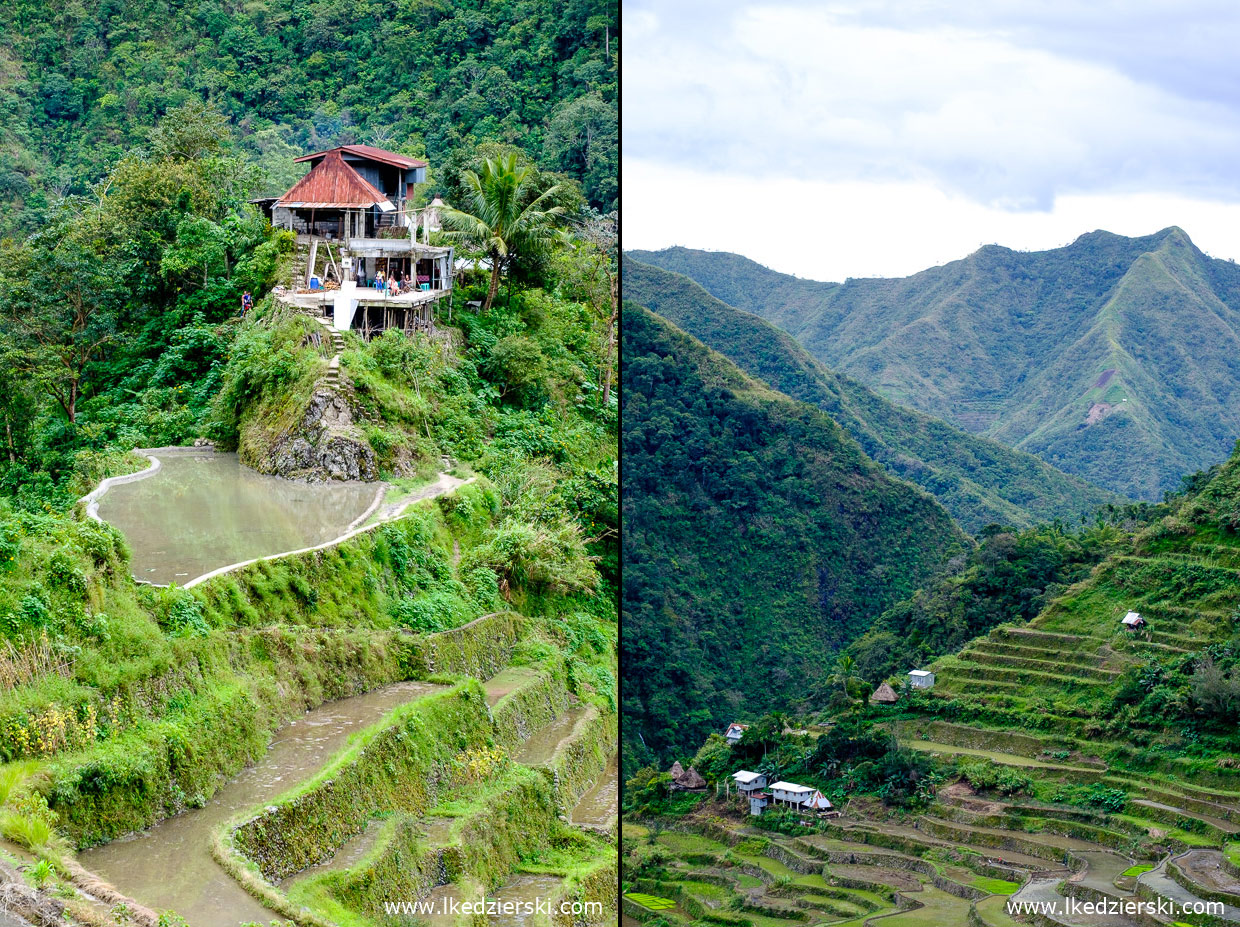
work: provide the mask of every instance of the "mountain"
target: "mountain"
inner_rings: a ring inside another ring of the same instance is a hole
[[[670,323],[632,303],[625,306],[622,438],[624,460],[623,525],[624,716],[626,769],[700,742],[708,732],[730,721],[802,700],[824,681],[837,649],[864,631],[874,616],[909,594],[971,545],[940,504],[916,487],[887,475],[848,434],[820,410],[775,392]]]
[[[1066,247],[1042,252],[1018,252],[992,244],[961,260],[901,279],[852,279],[840,284],[801,280],[776,273],[738,256],[677,249],[630,253],[638,260],[688,275],[722,301],[759,315],[793,335],[820,361],[880,392],[887,399],[950,421],[965,429],[1035,455],[1061,469],[1126,495],[1150,500],[1177,486],[1181,476],[1225,459],[1240,428],[1240,267],[1204,255],[1181,229],[1172,227],[1150,236],[1129,238],[1097,230]]]
[[[851,378],[835,373],[809,355],[792,337],[751,313],[734,308],[712,296],[690,278],[626,257],[623,265],[625,298],[649,308],[729,358],[749,375],[798,400],[818,406],[846,430],[874,460],[935,496],[961,525],[975,535],[990,523],[1020,528],[1057,519],[1070,521],[1103,505],[1124,501],[1118,496],[1063,473],[1035,457],[969,433],[930,416],[895,405]]]

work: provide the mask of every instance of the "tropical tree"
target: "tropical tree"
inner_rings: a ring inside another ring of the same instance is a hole
[[[515,152],[494,159],[486,158],[480,174],[468,169],[463,175],[466,199],[464,210],[445,206],[442,216],[451,236],[474,245],[486,253],[491,266],[490,284],[483,308],[484,312],[489,310],[498,291],[500,276],[519,256],[532,254],[548,246],[555,237],[554,223],[564,212],[563,207],[548,205],[560,190],[558,183],[535,195],[531,185],[537,175],[532,165],[520,164]]]
[[[850,684],[859,677],[856,670],[854,658],[848,655],[842,655],[837,660],[834,671],[828,679],[829,683],[839,685],[845,696],[851,699]]]

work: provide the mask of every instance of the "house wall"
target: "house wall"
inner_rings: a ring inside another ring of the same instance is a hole
[[[809,791],[793,792],[781,789],[773,791],[773,797],[781,801],[789,801],[799,803],[803,802],[810,795]]]

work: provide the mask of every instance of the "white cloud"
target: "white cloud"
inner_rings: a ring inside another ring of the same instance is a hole
[[[1056,246],[1096,228],[1141,235],[1175,223],[1211,252],[1231,257],[1240,197],[1240,110],[1221,88],[1239,83],[1231,38],[1240,36],[1240,17],[1214,0],[1193,0],[1202,23],[1186,25],[1166,2],[1082,4],[1004,0],[988,5],[947,4],[945,0],[821,4],[643,3],[624,5],[624,207],[626,247],[676,243],[740,251],[774,266],[821,278],[909,272],[964,255],[986,241],[1022,248]],[[1193,62],[1194,48],[1213,79],[1179,78]],[[743,226],[759,200],[764,234]]]
[[[709,42],[648,24],[625,43],[625,150],[673,162],[715,168],[730,164],[742,175],[755,167],[784,176],[815,178],[927,179],[985,202],[1016,208],[1047,208],[1056,193],[1156,182],[1177,189],[1205,189],[1240,197],[1240,182],[1230,167],[1240,143],[1240,120],[1218,103],[1185,100],[1105,66],[1015,44],[1000,35],[955,28],[930,28],[916,32],[886,26],[854,25],[822,10],[759,6],[739,13]]]
[[[626,157],[624,168],[624,241],[626,249],[656,249],[677,245],[739,253],[780,271],[814,279],[840,281],[847,277],[902,276],[965,256],[985,244],[999,244],[1020,250],[1039,250],[1067,245],[1081,234],[1100,228],[1123,235],[1143,236],[1175,224],[1185,229],[1198,247],[1215,257],[1240,259],[1240,205],[1159,193],[1070,195],[1057,198],[1053,210],[1016,212],[988,206],[921,182],[809,181],[768,177],[750,187],[762,195],[737,196],[737,180],[731,173],[703,172]]]

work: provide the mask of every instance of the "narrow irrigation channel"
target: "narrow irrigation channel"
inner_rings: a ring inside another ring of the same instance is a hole
[[[212,857],[210,846],[217,827],[241,810],[274,798],[312,777],[345,745],[350,735],[381,719],[389,710],[444,688],[429,683],[404,682],[369,693],[324,704],[280,730],[265,756],[221,788],[203,808],[186,812],[137,834],[81,853],[80,862],[128,896],[156,910],[172,909],[185,918],[192,927],[233,927],[252,920],[263,924],[278,918],[234,881]]]

